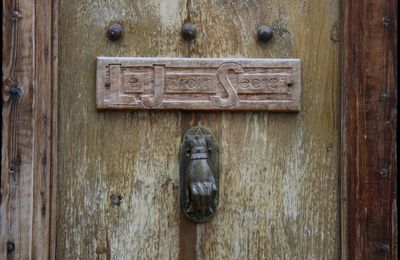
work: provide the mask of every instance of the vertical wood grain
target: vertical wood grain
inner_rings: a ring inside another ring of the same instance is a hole
[[[343,29],[343,49],[342,132],[343,161],[342,170],[344,187],[343,192],[343,204],[344,208],[342,246],[343,258],[356,259],[397,259],[397,210],[396,206],[397,182],[396,140],[397,116],[397,1],[374,1],[364,0],[362,1],[344,1],[342,5]]]
[[[55,131],[57,122],[56,117],[57,106],[56,77],[57,69],[56,57],[57,53],[54,43],[54,33],[56,17],[55,1],[11,1],[3,1],[3,62],[2,97],[2,142],[1,211],[0,223],[1,231],[1,238],[0,259],[50,259],[50,251],[54,251],[54,208],[55,188],[56,138]]]
[[[339,59],[339,6],[337,1],[320,0],[294,1],[270,1],[262,0],[240,1],[186,1],[180,0],[158,1],[92,1],[64,0],[60,2],[59,109],[59,157],[57,247],[57,259],[118,259],[125,258],[148,259],[175,259],[189,255],[201,259],[337,259],[340,255],[339,152],[340,110]],[[207,113],[100,111],[95,110],[95,61],[97,56],[192,57],[246,57],[250,58],[289,57],[302,59],[303,101],[302,111],[297,114],[255,112],[239,113]],[[179,147],[184,129],[196,125],[205,125],[211,129],[219,141],[221,157],[220,202],[216,216],[208,223],[187,227],[180,217],[178,198]],[[105,35],[106,27],[113,22],[120,22],[124,27],[124,38],[117,42],[109,42]],[[185,22],[195,23],[199,33],[197,40],[189,43],[180,39],[180,27]],[[256,39],[257,28],[264,24],[273,26],[276,36],[267,44],[259,44]],[[116,205],[110,199],[113,195],[122,199]]]

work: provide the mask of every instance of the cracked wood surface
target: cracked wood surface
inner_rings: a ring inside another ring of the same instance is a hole
[[[59,169],[58,190],[57,259],[177,259],[338,259],[340,255],[339,165],[338,160],[340,123],[339,46],[338,30],[339,8],[338,1],[322,0],[292,1],[287,0],[211,1],[143,1],[103,1],[61,0],[60,4],[59,35]],[[302,111],[293,114],[258,112],[196,112],[96,111],[95,78],[97,56],[187,57],[210,58],[298,58],[302,60]],[[203,124],[211,129],[220,143],[220,202],[216,215],[209,223],[197,225],[188,222],[180,213],[178,200],[179,150],[182,135],[189,127]],[[105,35],[106,27],[113,22],[120,22],[124,27],[124,38],[117,42],[109,42]],[[180,27],[185,22],[195,23],[199,33],[196,41],[188,43],[180,39]],[[273,26],[276,35],[267,45],[256,42],[256,29],[263,24]],[[111,195],[121,199],[120,203],[112,204]]]

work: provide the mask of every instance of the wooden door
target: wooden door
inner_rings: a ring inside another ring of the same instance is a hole
[[[340,132],[339,33],[339,1],[323,0],[286,1],[276,0],[219,0],[187,1],[175,0],[103,1],[61,0],[59,4],[59,74],[57,228],[56,259],[336,259],[340,258],[340,218],[339,157]],[[108,111],[97,111],[95,103],[96,56],[163,57],[192,57],[301,58],[302,96],[301,111],[297,113],[257,112]],[[178,197],[179,175],[179,150],[183,133],[192,126],[207,126],[213,132],[220,146],[220,201],[216,216],[205,224],[193,224],[180,211]],[[196,24],[198,31],[198,38],[190,43],[180,37],[180,26],[186,22]],[[124,30],[123,39],[113,42],[106,39],[106,28],[114,22],[122,23]],[[266,44],[256,41],[257,29],[264,24],[274,28],[274,38]]]

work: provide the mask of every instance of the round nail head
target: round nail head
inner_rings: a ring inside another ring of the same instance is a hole
[[[122,200],[122,196],[119,194],[115,194],[111,195],[110,199],[112,203],[112,204],[119,205],[120,205]]]
[[[273,29],[271,27],[265,26],[263,26],[259,28],[257,36],[258,36],[258,40],[265,43],[266,42],[268,42],[273,36]]]
[[[16,10],[14,10],[11,14],[11,19],[14,20],[18,20],[16,19],[20,18],[20,13]]]
[[[15,249],[15,244],[12,242],[7,242],[7,252],[10,253],[14,251]]]
[[[112,41],[116,41],[120,39],[122,37],[123,33],[123,27],[119,24],[115,23],[110,25],[107,30],[107,38]]]
[[[197,34],[197,30],[195,25],[190,23],[186,23],[182,25],[181,30],[181,34],[183,39],[189,41],[194,40],[196,38]]]
[[[382,251],[387,252],[391,251],[390,250],[390,246],[386,243],[383,243],[381,246]]]

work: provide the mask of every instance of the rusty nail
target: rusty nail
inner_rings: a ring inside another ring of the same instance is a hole
[[[380,247],[382,251],[387,252],[391,251],[390,250],[390,246],[386,243],[382,243],[381,247]]]
[[[15,249],[15,244],[12,242],[7,242],[7,252],[10,253],[14,251]]]
[[[258,29],[257,36],[258,40],[264,43],[268,42],[273,36],[273,29],[270,27],[266,26],[262,26]]]
[[[112,204],[119,205],[121,204],[122,200],[122,196],[119,194],[115,194],[111,195],[110,199],[112,203]]]
[[[386,101],[389,97],[389,95],[385,92],[387,91],[383,91],[380,95],[380,101]]]
[[[10,164],[9,171],[11,172],[15,172],[17,170],[17,166],[14,164]]]
[[[109,26],[107,30],[107,38],[112,41],[116,41],[120,39],[122,37],[123,33],[123,29],[122,25],[118,24],[119,23],[114,23]]]
[[[379,172],[379,175],[384,178],[388,177],[388,169],[386,167],[382,168]]]
[[[197,30],[195,25],[191,23],[186,23],[182,25],[181,30],[181,35],[183,39],[189,41],[194,40],[197,36]]]
[[[15,10],[11,13],[11,20],[15,21],[16,20],[19,18],[20,18],[20,14],[19,11]]]
[[[383,22],[385,26],[388,26],[390,22],[390,18],[388,16],[384,16],[383,18]]]
[[[14,86],[10,88],[10,91],[11,95],[17,95],[19,91],[18,92],[18,87]]]
[[[110,82],[106,82],[105,85],[105,87],[109,88],[111,86]]]
[[[21,97],[23,94],[23,90],[22,86],[17,82],[16,81],[12,82],[12,85],[10,89],[10,93],[12,96],[16,96]]]

